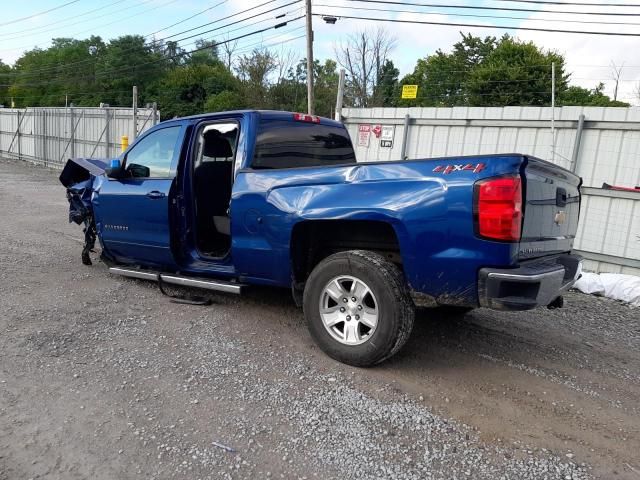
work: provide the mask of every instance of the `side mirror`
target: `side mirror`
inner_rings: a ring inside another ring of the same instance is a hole
[[[123,173],[122,167],[120,159],[112,159],[110,162],[110,167],[104,170],[107,177],[117,179],[122,177]]]

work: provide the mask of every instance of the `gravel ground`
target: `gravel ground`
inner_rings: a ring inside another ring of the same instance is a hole
[[[464,316],[426,310],[419,313],[414,334],[403,352],[378,368],[364,370],[341,365],[325,357],[310,340],[302,316],[285,291],[255,288],[242,297],[214,294],[215,305],[207,307],[172,304],[151,283],[110,276],[100,262],[88,268],[80,264],[81,229],[67,223],[67,203],[53,171],[0,160],[0,464],[0,479],[258,478],[387,479],[640,479],[640,402],[640,312],[608,300],[570,292],[562,310],[503,313],[479,309]]]

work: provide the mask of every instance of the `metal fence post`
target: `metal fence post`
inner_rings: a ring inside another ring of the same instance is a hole
[[[575,173],[577,170],[581,143],[582,133],[583,133],[585,116],[584,114],[580,114],[578,120],[578,124],[576,129],[576,133],[571,161],[570,170]]]
[[[157,103],[155,102],[153,102],[152,107],[152,112],[153,118],[152,125],[156,125],[158,123],[157,118]]]
[[[20,110],[16,110],[17,118],[17,127],[16,136],[17,142],[18,156],[18,160],[22,160],[21,155],[21,140],[20,135],[21,137],[20,130],[20,125],[22,120],[20,118]],[[25,109],[25,113],[26,115],[26,111]]]
[[[74,110],[72,106],[69,108],[70,122],[70,136],[69,140],[70,144],[70,152],[71,158],[75,158],[75,131],[74,114]]]
[[[42,130],[41,137],[42,141],[43,163],[45,167],[48,166],[48,160],[47,155],[48,157],[47,146],[47,122],[46,124],[47,116],[47,111],[43,109],[42,114]]]
[[[408,137],[409,124],[410,120],[410,115],[406,113],[404,120],[404,124],[402,141],[401,152],[401,160],[405,160],[407,158],[406,153]]]
[[[105,131],[105,154],[106,158],[110,158],[110,131],[109,124],[110,120],[109,113],[109,108],[105,106],[105,122],[106,120],[105,128],[104,133]]]

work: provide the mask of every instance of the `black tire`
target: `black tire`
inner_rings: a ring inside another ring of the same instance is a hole
[[[369,251],[353,250],[334,254],[321,261],[313,270],[306,283],[303,300],[304,313],[311,335],[322,350],[329,356],[343,363],[359,367],[368,367],[384,361],[399,351],[408,340],[414,324],[415,308],[410,296],[407,285],[400,270],[383,256]],[[360,279],[366,283],[375,296],[378,306],[378,321],[376,329],[364,343],[357,345],[346,345],[333,338],[324,326],[320,312],[320,302],[325,286],[333,279],[342,275],[348,275]]]

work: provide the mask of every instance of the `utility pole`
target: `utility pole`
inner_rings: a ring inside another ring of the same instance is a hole
[[[552,80],[552,89],[551,94],[552,92],[551,103],[552,110],[551,123],[551,162],[555,161],[555,82],[555,62],[552,62],[551,66],[552,68],[551,76]]]
[[[339,74],[338,90],[336,102],[335,115],[335,121],[341,121],[341,114],[342,110],[344,93],[345,75],[345,69],[340,69]]]
[[[308,115],[314,115],[314,90],[313,67],[313,34],[312,23],[311,0],[305,0],[306,14],[306,29],[307,51],[307,86],[308,108]]]

